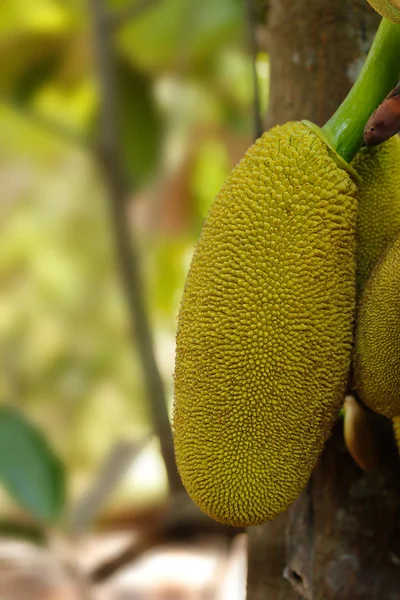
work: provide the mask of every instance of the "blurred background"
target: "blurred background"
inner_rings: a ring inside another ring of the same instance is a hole
[[[262,9],[249,15],[245,0],[2,0],[0,4],[0,366],[0,596],[2,600],[37,599],[201,599],[233,600],[245,597],[245,536],[204,520],[187,499],[174,473],[170,433],[166,417],[171,416],[176,321],[186,273],[204,217],[221,184],[254,138],[254,89],[259,95],[260,114],[265,114],[268,101],[269,61],[264,49]]]

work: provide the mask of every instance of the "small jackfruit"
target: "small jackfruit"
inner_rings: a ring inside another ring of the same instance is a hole
[[[371,276],[366,285],[359,310],[356,334],[354,369],[357,389],[363,402],[373,410],[389,418],[400,415],[400,256],[400,237],[396,237],[373,270]]]
[[[381,16],[394,23],[400,23],[400,0],[368,0],[369,4],[373,7],[375,11],[379,13]]]
[[[390,243],[400,231],[400,137],[396,135],[376,148],[362,149],[353,161],[352,165],[362,179],[358,186],[358,203],[359,207],[357,223],[357,291],[360,298],[372,270]],[[393,417],[393,426],[397,444],[400,451],[400,418]]]
[[[379,146],[372,148],[363,148],[357,155],[351,164],[360,176],[358,188],[357,248],[356,252],[357,272],[357,290],[360,297],[373,268],[389,244],[400,229],[400,137],[396,135]]]
[[[339,168],[324,142],[304,124],[298,122],[276,127],[264,134],[248,151],[229,177],[211,207],[193,256],[185,287],[178,320],[173,425],[176,459],[181,478],[189,494],[202,510],[216,520],[238,526],[256,525],[277,516],[294,501],[306,484],[342,404],[350,365],[355,298],[355,265],[356,187],[347,171]]]

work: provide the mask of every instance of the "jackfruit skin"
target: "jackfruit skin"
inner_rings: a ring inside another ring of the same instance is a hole
[[[400,237],[396,237],[373,270],[364,291],[359,311],[356,333],[354,371],[358,393],[365,404],[373,410],[389,418],[400,415]]]
[[[193,256],[185,286],[178,320],[173,427],[177,465],[186,490],[199,507],[215,520],[237,526],[256,525],[274,518],[295,500],[306,484],[342,404],[350,365],[355,298],[355,269],[356,187],[347,172],[336,165],[324,143],[301,122],[276,127],[263,135],[248,151],[229,177],[211,207]]]
[[[383,17],[392,22],[399,24],[400,22],[400,13],[399,6],[397,6],[395,1],[387,0],[368,0],[369,4],[373,7],[375,11]]]
[[[396,135],[379,146],[372,148],[365,148],[361,150],[351,164],[360,176],[358,200],[359,209],[357,223],[357,289],[359,299],[373,269],[389,245],[400,231],[400,137]],[[393,417],[393,427],[397,444],[400,452],[400,417]],[[359,391],[360,397],[363,393]]]
[[[357,292],[360,297],[373,268],[389,244],[400,230],[400,137],[397,135],[379,146],[361,149],[351,164],[360,176],[361,180],[358,184],[358,206],[357,231],[356,237],[357,243],[356,257],[357,265]]]

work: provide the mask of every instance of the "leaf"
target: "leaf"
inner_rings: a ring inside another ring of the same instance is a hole
[[[0,480],[9,492],[19,504],[39,519],[49,521],[55,521],[59,516],[65,505],[65,475],[64,468],[61,462],[55,455],[40,431],[33,426],[24,416],[11,407],[3,406],[0,410]]]
[[[0,52],[2,63],[0,71],[0,92],[7,100],[22,106],[28,104],[42,86],[57,77],[60,66],[72,48],[77,47],[82,36],[77,35],[80,21],[78,10],[56,0],[36,0],[32,2],[25,0],[0,0]],[[81,62],[85,65],[85,57],[81,54]]]
[[[134,185],[140,185],[146,183],[158,166],[160,157],[162,136],[162,120],[154,98],[150,79],[121,60],[118,66],[119,96],[119,111],[123,156],[126,171],[131,178]]]
[[[161,146],[163,135],[163,120],[153,94],[151,79],[131,65],[123,58],[116,57],[117,124],[121,146],[123,165],[130,184],[136,189],[146,184],[159,165],[161,154]],[[98,140],[100,123],[99,118],[99,106],[97,106],[93,119],[88,122],[87,137]]]
[[[179,70],[188,65],[192,65],[214,57],[215,52],[225,41],[235,39],[240,36],[244,27],[243,8],[242,3],[237,0],[204,0],[200,2],[196,0],[160,0],[152,10],[145,11],[141,17],[127,24],[122,30],[118,39],[120,48],[126,56],[142,68],[150,72],[162,72],[175,69]]]
[[[40,86],[54,74],[62,57],[66,42],[64,37],[53,38],[49,36],[35,36],[27,35],[0,41],[0,53],[4,62],[0,72],[0,93],[10,100],[27,103]]]
[[[71,22],[71,15],[66,6],[55,0],[36,0],[32,2],[28,0],[1,0],[0,5],[0,35],[5,37],[24,32],[41,33],[45,32],[56,34],[64,30]]]
[[[158,167],[161,154],[161,147],[163,127],[163,121],[154,97],[150,79],[123,59],[119,58],[116,65],[118,131],[121,142],[122,157],[126,175],[129,179],[130,184],[137,188],[145,184]],[[93,137],[95,141],[99,135],[99,106],[92,121],[88,123],[88,137]]]
[[[32,65],[23,72],[16,80],[10,94],[11,98],[18,106],[22,107],[30,104],[35,95],[42,86],[53,77],[55,72],[59,65],[60,58],[57,54],[53,54],[44,58],[42,62]]]

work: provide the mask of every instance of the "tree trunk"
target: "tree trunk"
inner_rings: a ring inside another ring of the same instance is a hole
[[[344,445],[341,422],[337,425],[305,491],[286,513],[266,525],[249,529],[248,600],[378,600],[400,600],[400,465],[389,422],[375,415],[368,414],[381,455],[381,468],[377,473],[364,474],[352,460]],[[346,95],[357,76],[380,20],[364,0],[269,0],[267,40],[271,64],[271,89],[267,123],[268,127],[291,120],[307,119],[321,125],[326,122]]]
[[[271,70],[271,89],[267,122],[268,127],[292,120],[308,119],[321,126],[329,119],[350,89],[358,74],[379,23],[379,17],[364,0],[269,0],[267,41]]]

